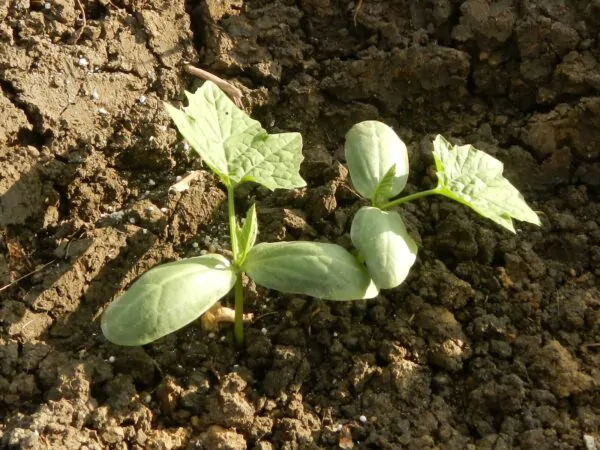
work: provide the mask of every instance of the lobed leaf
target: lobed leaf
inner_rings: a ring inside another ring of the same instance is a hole
[[[409,169],[408,155],[406,146],[393,130],[392,128],[378,121],[364,121],[353,126],[346,135],[345,153],[352,182],[357,191],[364,197],[370,199],[375,203],[386,201],[390,198],[399,194],[404,188],[408,179]],[[391,183],[386,179],[386,175],[395,164],[395,171]],[[386,198],[374,198],[379,189],[379,194],[385,192]],[[379,187],[383,183],[392,185],[387,187]]]
[[[206,81],[194,94],[187,92],[188,106],[180,110],[166,104],[167,110],[182,135],[207,164],[222,180],[226,184],[238,184],[244,181],[253,181],[271,189],[284,188],[288,189],[302,187],[307,185],[298,173],[302,159],[302,139],[300,133],[286,133],[269,135],[259,122],[253,119],[235,105],[223,91],[210,81]]]
[[[118,345],[133,346],[144,345],[181,328],[198,318],[231,290],[236,280],[236,274],[227,259],[217,254],[211,254],[156,266],[145,273],[120,297],[109,306],[102,315],[101,326],[103,333],[108,340]]]
[[[379,293],[364,267],[346,250],[340,245],[299,241],[295,242],[261,243],[250,249],[242,268],[256,283],[265,287],[287,293],[304,294],[323,299],[336,300],[349,300],[373,298]]]
[[[417,251],[417,245],[407,231],[401,216],[395,211],[383,211],[374,207],[362,207],[354,217],[351,228],[351,240],[363,256],[369,272],[376,286],[380,289],[389,289],[400,285],[406,278],[416,259]]]
[[[511,231],[515,232],[512,219],[528,222],[539,226],[541,222],[536,213],[528,206],[520,192],[506,179],[502,175],[504,166],[500,161],[470,145],[454,146],[439,134],[434,141],[434,157],[437,170],[439,193],[468,206],[481,215],[493,221]]]

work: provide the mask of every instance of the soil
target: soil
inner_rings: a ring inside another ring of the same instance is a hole
[[[595,0],[422,0],[203,0],[6,0],[0,4],[0,287],[35,272],[0,292],[0,447],[10,449],[484,449],[593,449],[600,441],[600,3]],[[200,83],[181,70],[186,60],[229,80],[244,91],[243,105],[272,132],[299,131],[304,135],[303,173],[309,188],[295,192],[269,192],[251,185],[239,190],[237,204],[240,212],[257,202],[263,240],[315,239],[348,245],[350,220],[360,203],[348,185],[343,153],[343,136],[354,123],[375,118],[393,126],[409,147],[412,172],[407,192],[430,188],[435,182],[430,141],[438,133],[485,150],[505,163],[505,176],[517,186],[542,218],[542,228],[520,223],[514,235],[443,199],[419,201],[401,210],[420,247],[418,261],[405,284],[370,301],[327,302],[248,287],[247,312],[255,313],[244,350],[235,349],[230,326],[206,333],[197,323],[143,348],[120,348],[105,341],[97,320],[103,309],[141,273],[159,263],[198,254],[203,250],[226,251],[223,189],[207,171],[184,192],[169,191],[179,176],[203,166],[189,151],[166,114],[161,102],[180,103]]]

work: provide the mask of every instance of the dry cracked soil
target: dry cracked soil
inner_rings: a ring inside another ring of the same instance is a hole
[[[600,442],[600,8],[599,0],[55,0],[1,0],[0,5],[0,290],[0,447],[8,449],[451,449],[594,449]],[[349,245],[349,221],[361,203],[350,188],[343,153],[344,133],[356,122],[375,118],[393,126],[409,147],[411,168],[408,193],[435,184],[430,141],[438,133],[488,152],[505,163],[505,173],[542,217],[542,228],[518,223],[518,234],[509,234],[459,205],[437,198],[407,205],[401,211],[421,250],[407,282],[368,301],[336,303],[274,293],[248,285],[248,312],[255,313],[243,350],[233,346],[231,326],[207,333],[197,323],[143,348],[120,348],[105,341],[97,320],[103,309],[138,276],[153,265],[210,250],[227,251],[223,187],[206,171],[183,193],[168,190],[178,177],[203,166],[189,151],[164,111],[163,102],[178,104],[200,83],[181,69],[188,61],[232,82],[243,91],[243,107],[272,131],[301,131],[305,158],[301,171],[309,186],[296,192],[271,192],[249,185],[236,198],[240,212],[257,203],[262,240],[319,240]]]

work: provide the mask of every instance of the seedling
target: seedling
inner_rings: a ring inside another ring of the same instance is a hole
[[[181,328],[198,318],[233,289],[235,302],[234,334],[237,343],[243,343],[243,317],[244,295],[242,277],[244,272],[259,285],[286,293],[302,294],[324,299],[341,301],[374,298],[381,289],[394,288],[403,282],[416,258],[417,248],[398,213],[389,209],[408,201],[434,194],[441,194],[460,202],[514,232],[512,218],[540,224],[538,217],[526,204],[516,189],[502,177],[502,163],[470,146],[454,147],[439,135],[434,142],[434,153],[438,174],[438,186],[431,190],[395,199],[405,186],[408,176],[408,157],[406,147],[389,126],[372,120],[357,124],[347,133],[345,149],[352,182],[360,195],[371,200],[372,206],[362,208],[354,217],[351,228],[351,238],[358,251],[357,257],[339,245],[301,241],[257,244],[258,224],[255,206],[250,206],[243,225],[239,224],[235,214],[234,194],[236,187],[245,182],[254,182],[271,189],[294,189],[307,185],[298,173],[302,158],[302,139],[299,133],[268,134],[259,123],[240,110],[216,85],[209,81],[193,94],[187,93],[189,105],[181,111],[167,104],[167,109],[180,132],[208,166],[220,179],[227,191],[232,261],[219,254],[209,254],[160,265],[143,274],[126,292],[106,309],[101,320],[103,333],[113,343],[132,346],[146,344]]]
[[[252,119],[232,102],[216,85],[209,81],[193,94],[187,93],[189,105],[181,111],[167,104],[167,109],[180,132],[209,168],[215,173],[226,188],[228,201],[228,218],[233,259],[229,260],[222,255],[209,254],[160,265],[143,274],[126,293],[110,305],[103,314],[101,322],[103,333],[111,342],[122,345],[144,345],[185,326],[199,317],[233,289],[235,301],[234,335],[238,343],[243,343],[243,314],[244,296],[241,276],[245,273],[259,285],[288,293],[303,294],[330,300],[347,300],[373,298],[378,292],[365,267],[350,253],[341,246],[325,243],[301,242],[255,243],[258,235],[258,223],[254,204],[248,211],[243,226],[238,223],[235,212],[234,191],[241,183],[254,182],[271,189],[294,189],[307,185],[298,173],[302,158],[302,139],[299,133],[268,134],[258,121]]]
[[[502,176],[503,163],[470,145],[454,146],[439,134],[433,143],[438,182],[436,188],[397,198],[404,188],[409,174],[407,147],[389,126],[377,121],[365,121],[353,126],[346,136],[345,152],[352,183],[360,195],[371,200],[372,206],[362,207],[352,220],[351,238],[378,289],[394,288],[404,281],[416,259],[417,245],[408,233],[401,217],[397,212],[387,210],[404,203],[434,194],[442,195],[470,207],[481,215],[515,233],[512,218],[540,225],[540,220],[536,214],[525,202],[518,190]]]

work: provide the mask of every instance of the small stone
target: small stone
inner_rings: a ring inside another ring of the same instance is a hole
[[[94,90],[91,94],[91,98],[94,100],[99,100],[100,97],[99,96],[98,92]]]
[[[143,95],[142,95],[138,98],[138,102],[141,104],[145,104],[145,103],[147,99],[147,97]]]
[[[365,415],[361,415],[359,418],[360,422],[365,423],[367,422],[367,417]]]
[[[147,394],[144,398],[145,403],[150,403],[152,398],[150,394]]]
[[[175,180],[177,181],[175,182],[177,182],[181,181],[182,177],[183,176],[178,175],[180,176],[177,176]]]
[[[133,217],[131,217],[130,216],[129,221],[131,224],[135,224],[136,223],[136,219]]]
[[[167,213],[168,211],[169,210],[165,207],[164,207],[159,210],[163,213]]]
[[[110,363],[114,363],[116,361],[116,357],[114,356],[110,356],[108,359],[108,360]]]
[[[268,331],[267,328],[262,328],[261,331],[262,334],[265,335],[266,335]]]
[[[44,4],[44,7],[46,10],[50,10],[51,8],[51,4],[47,2],[47,3]]]
[[[79,58],[77,62],[80,67],[87,67],[89,63],[86,58],[82,57],[80,58]]]
[[[153,179],[149,179],[148,183],[150,186],[154,186],[156,183]]]
[[[108,112],[105,108],[101,107],[102,108],[99,108],[98,112],[102,115],[107,115],[108,113]]]
[[[337,424],[333,427],[333,431],[336,432],[338,432],[342,430],[343,429],[343,425],[341,424]]]

